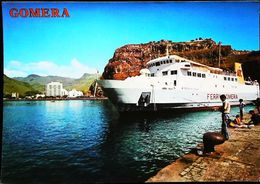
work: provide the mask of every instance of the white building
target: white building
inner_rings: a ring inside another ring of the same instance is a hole
[[[66,96],[70,93],[65,89],[63,89],[62,92],[62,96]]]
[[[58,96],[63,96],[63,84],[59,82],[50,82],[52,83],[48,83],[46,86],[46,96],[55,96],[53,97]]]
[[[19,93],[15,92],[12,92],[11,97],[13,98],[17,98],[15,99],[19,98]]]
[[[44,98],[46,96],[43,94],[36,94],[36,97],[34,98],[38,99],[39,97]]]
[[[80,97],[78,96],[83,96],[83,92],[79,91],[78,91],[75,89],[72,90],[68,92],[68,97],[73,98]]]

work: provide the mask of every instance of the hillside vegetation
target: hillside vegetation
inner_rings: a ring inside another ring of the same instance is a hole
[[[41,76],[34,74],[29,75],[26,77],[20,77],[10,78],[5,75],[4,76],[4,95],[6,96],[11,95],[12,92],[17,92],[21,95],[19,96],[24,96],[27,94],[31,94],[31,92],[45,93],[45,85],[53,81],[54,82],[60,82],[63,84],[63,88],[67,90],[70,90],[75,89],[81,91],[86,95],[89,91],[91,85],[96,79],[100,77],[100,75],[93,74],[89,74],[85,73],[81,78],[77,79],[65,77],[55,76]]]
[[[25,97],[27,95],[40,93],[41,92],[37,90],[40,88],[33,88],[37,86],[34,86],[34,87],[28,83],[20,81],[18,81],[14,79],[10,78],[5,75],[4,76],[4,85],[3,89],[4,97],[10,97],[13,92],[19,93],[20,98],[21,97]]]

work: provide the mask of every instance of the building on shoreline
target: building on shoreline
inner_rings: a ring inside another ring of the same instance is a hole
[[[68,97],[70,98],[74,98],[78,97],[83,96],[83,92],[79,91],[75,90],[77,89],[72,89],[72,90],[68,92]]]
[[[40,98],[44,98],[45,96],[45,94],[36,94],[35,98],[37,99]]]
[[[19,93],[15,92],[12,92],[11,97],[15,99],[18,99],[19,97]]]
[[[62,96],[68,96],[68,91],[66,89],[62,89]]]
[[[63,89],[63,84],[59,82],[50,82],[52,83],[48,83],[46,86],[46,96],[49,97],[47,96],[51,96],[55,97],[60,96],[60,97],[68,94],[67,90]]]
[[[70,90],[72,91],[67,91],[67,90],[63,88],[63,84],[60,82],[51,82],[46,85],[46,97],[65,97],[74,98],[83,96],[83,92],[82,91],[78,91],[75,89]]]

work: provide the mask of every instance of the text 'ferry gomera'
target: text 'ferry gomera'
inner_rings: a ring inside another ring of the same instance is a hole
[[[231,105],[239,105],[239,99],[243,99],[245,103],[250,103],[258,97],[259,97],[259,85],[257,81],[245,81],[240,63],[235,63],[235,73],[233,74],[225,72],[219,68],[211,67],[174,55],[169,55],[162,57],[151,60],[147,64],[147,68],[140,70],[141,76],[129,77],[124,80],[98,80],[98,82],[107,96],[120,112],[137,111],[154,111],[176,109],[183,109],[187,110],[196,109],[207,109],[219,107],[222,103],[219,98],[221,94],[225,94]]]

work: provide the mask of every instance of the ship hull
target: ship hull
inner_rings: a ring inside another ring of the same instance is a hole
[[[101,87],[110,100],[115,105],[119,112],[155,112],[176,111],[188,111],[211,110],[217,110],[222,104],[219,97],[222,94],[226,94],[231,105],[234,106],[239,105],[239,100],[240,98],[244,99],[244,103],[248,104],[253,102],[258,96],[257,89],[255,89],[259,86],[237,86],[236,92],[230,89],[222,90],[211,89],[207,88],[197,89],[188,89],[181,87],[168,86],[156,85],[156,80],[149,78],[142,78],[141,81],[139,76],[130,80],[119,81],[121,80],[99,80],[98,82]]]

